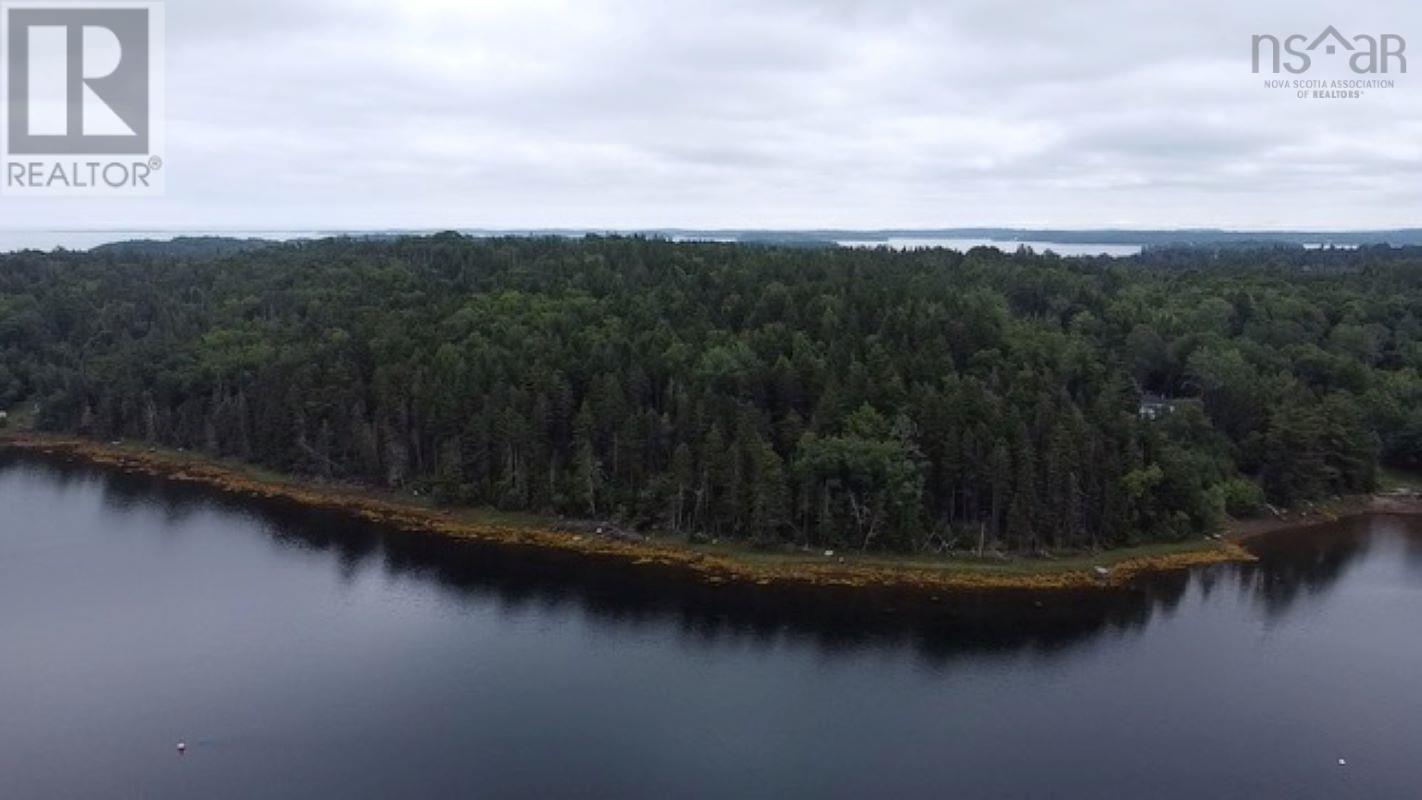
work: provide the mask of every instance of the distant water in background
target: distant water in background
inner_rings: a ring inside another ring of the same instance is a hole
[[[340,235],[340,232],[267,230],[180,231],[168,230],[94,230],[90,231],[72,230],[0,230],[0,253],[33,249],[48,252],[61,248],[73,251],[85,251],[102,245],[125,241],[144,240],[168,241],[182,237],[217,236],[240,239],[253,238],[279,241]]]
[[[1039,253],[1049,250],[1061,256],[1094,256],[1103,255],[1117,257],[1133,256],[1141,252],[1142,246],[1137,244],[1065,243],[1045,241],[999,240],[964,238],[891,237],[883,240],[847,240],[838,242],[839,246],[872,248],[883,246],[898,250],[915,250],[941,247],[965,252],[975,247],[993,247],[1008,253],[1015,252],[1019,246],[1026,246]]]
[[[318,230],[284,230],[262,229],[237,230],[0,230],[0,254],[30,249],[48,252],[60,248],[73,251],[85,251],[101,245],[134,240],[168,241],[175,238],[212,236],[243,239],[251,238],[278,241],[324,238],[345,235],[357,236],[392,234],[427,235],[436,231]],[[835,242],[840,246],[855,248],[887,247],[897,250],[911,250],[941,247],[965,252],[975,247],[988,246],[1010,253],[1025,245],[1038,253],[1050,251],[1062,256],[1099,256],[1126,257],[1140,254],[1141,244],[1097,243],[1071,243],[1031,240],[995,240],[978,238],[892,237],[884,239],[852,239]],[[679,242],[736,242],[735,236],[702,235],[676,235],[670,238]],[[1308,249],[1334,248],[1355,249],[1358,245],[1308,242],[1302,245]],[[489,231],[466,231],[470,236],[499,235]]]

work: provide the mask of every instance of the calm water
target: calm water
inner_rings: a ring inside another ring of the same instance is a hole
[[[230,499],[191,487],[0,452],[0,797],[690,797],[694,796],[1417,797],[1422,790],[1422,534],[1417,523],[1381,517],[1262,542],[1262,564],[1164,577],[1118,593],[950,599],[916,603],[899,596],[705,587],[606,563],[395,534],[336,515]]]

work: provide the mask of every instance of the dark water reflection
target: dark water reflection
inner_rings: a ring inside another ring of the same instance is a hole
[[[254,502],[159,479],[102,472],[52,459],[0,453],[0,644],[0,702],[21,724],[0,724],[0,766],[12,796],[700,795],[1115,796],[1329,796],[1422,791],[1413,753],[1422,746],[1419,627],[1422,544],[1416,525],[1395,519],[1360,520],[1258,541],[1259,563],[1153,577],[1124,590],[1065,594],[958,594],[929,599],[900,593],[707,585],[616,562],[410,534],[282,502]],[[179,738],[197,742],[181,760],[170,751]]]
[[[705,584],[674,572],[635,567],[613,560],[590,562],[586,556],[470,542],[453,542],[444,537],[391,531],[380,525],[279,500],[257,502],[158,478],[93,470],[74,464],[29,458],[28,466],[54,477],[61,486],[74,479],[98,481],[105,506],[118,512],[141,506],[161,509],[166,525],[177,527],[195,513],[216,507],[254,523],[280,546],[329,554],[345,582],[374,567],[388,577],[424,580],[455,602],[494,602],[503,613],[578,613],[609,629],[674,623],[684,636],[711,643],[726,637],[768,641],[786,635],[828,651],[858,648],[870,642],[911,645],[923,659],[942,660],[958,654],[1031,652],[1048,655],[1102,631],[1128,631],[1146,625],[1154,609],[1174,609],[1189,587],[1188,573],[1162,576],[1125,591],[1064,594],[1020,593],[961,593],[934,601],[917,593]]]

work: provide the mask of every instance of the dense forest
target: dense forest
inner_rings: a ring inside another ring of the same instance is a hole
[[[1208,532],[1229,516],[1372,488],[1379,463],[1417,466],[1422,440],[1422,249],[1303,250],[1296,248],[1159,249],[1131,259],[1062,259],[1051,254],[750,246],[634,238],[471,238],[444,234],[386,240],[335,239],[265,247],[111,248],[87,254],[29,252],[0,256],[0,407],[42,429],[194,449],[298,474],[432,493],[442,502],[562,514],[696,537],[740,537],[752,542],[909,551],[961,548],[1031,551],[1099,547]]]

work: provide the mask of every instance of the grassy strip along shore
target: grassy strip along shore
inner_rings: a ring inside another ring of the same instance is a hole
[[[314,507],[341,511],[401,529],[515,545],[550,548],[678,569],[708,582],[742,581],[766,585],[775,583],[859,587],[872,586],[931,591],[975,589],[1073,589],[1123,585],[1144,573],[1253,559],[1232,537],[1132,547],[1091,554],[1070,554],[1057,558],[959,559],[869,554],[776,553],[737,544],[691,544],[671,536],[628,540],[558,529],[559,522],[530,515],[508,515],[478,510],[437,508],[415,497],[357,487],[325,485],[270,473],[246,464],[215,460],[191,453],[167,451],[134,444],[105,443],[10,429],[0,432],[0,447],[64,456],[98,466],[198,484],[240,495],[291,500]]]

